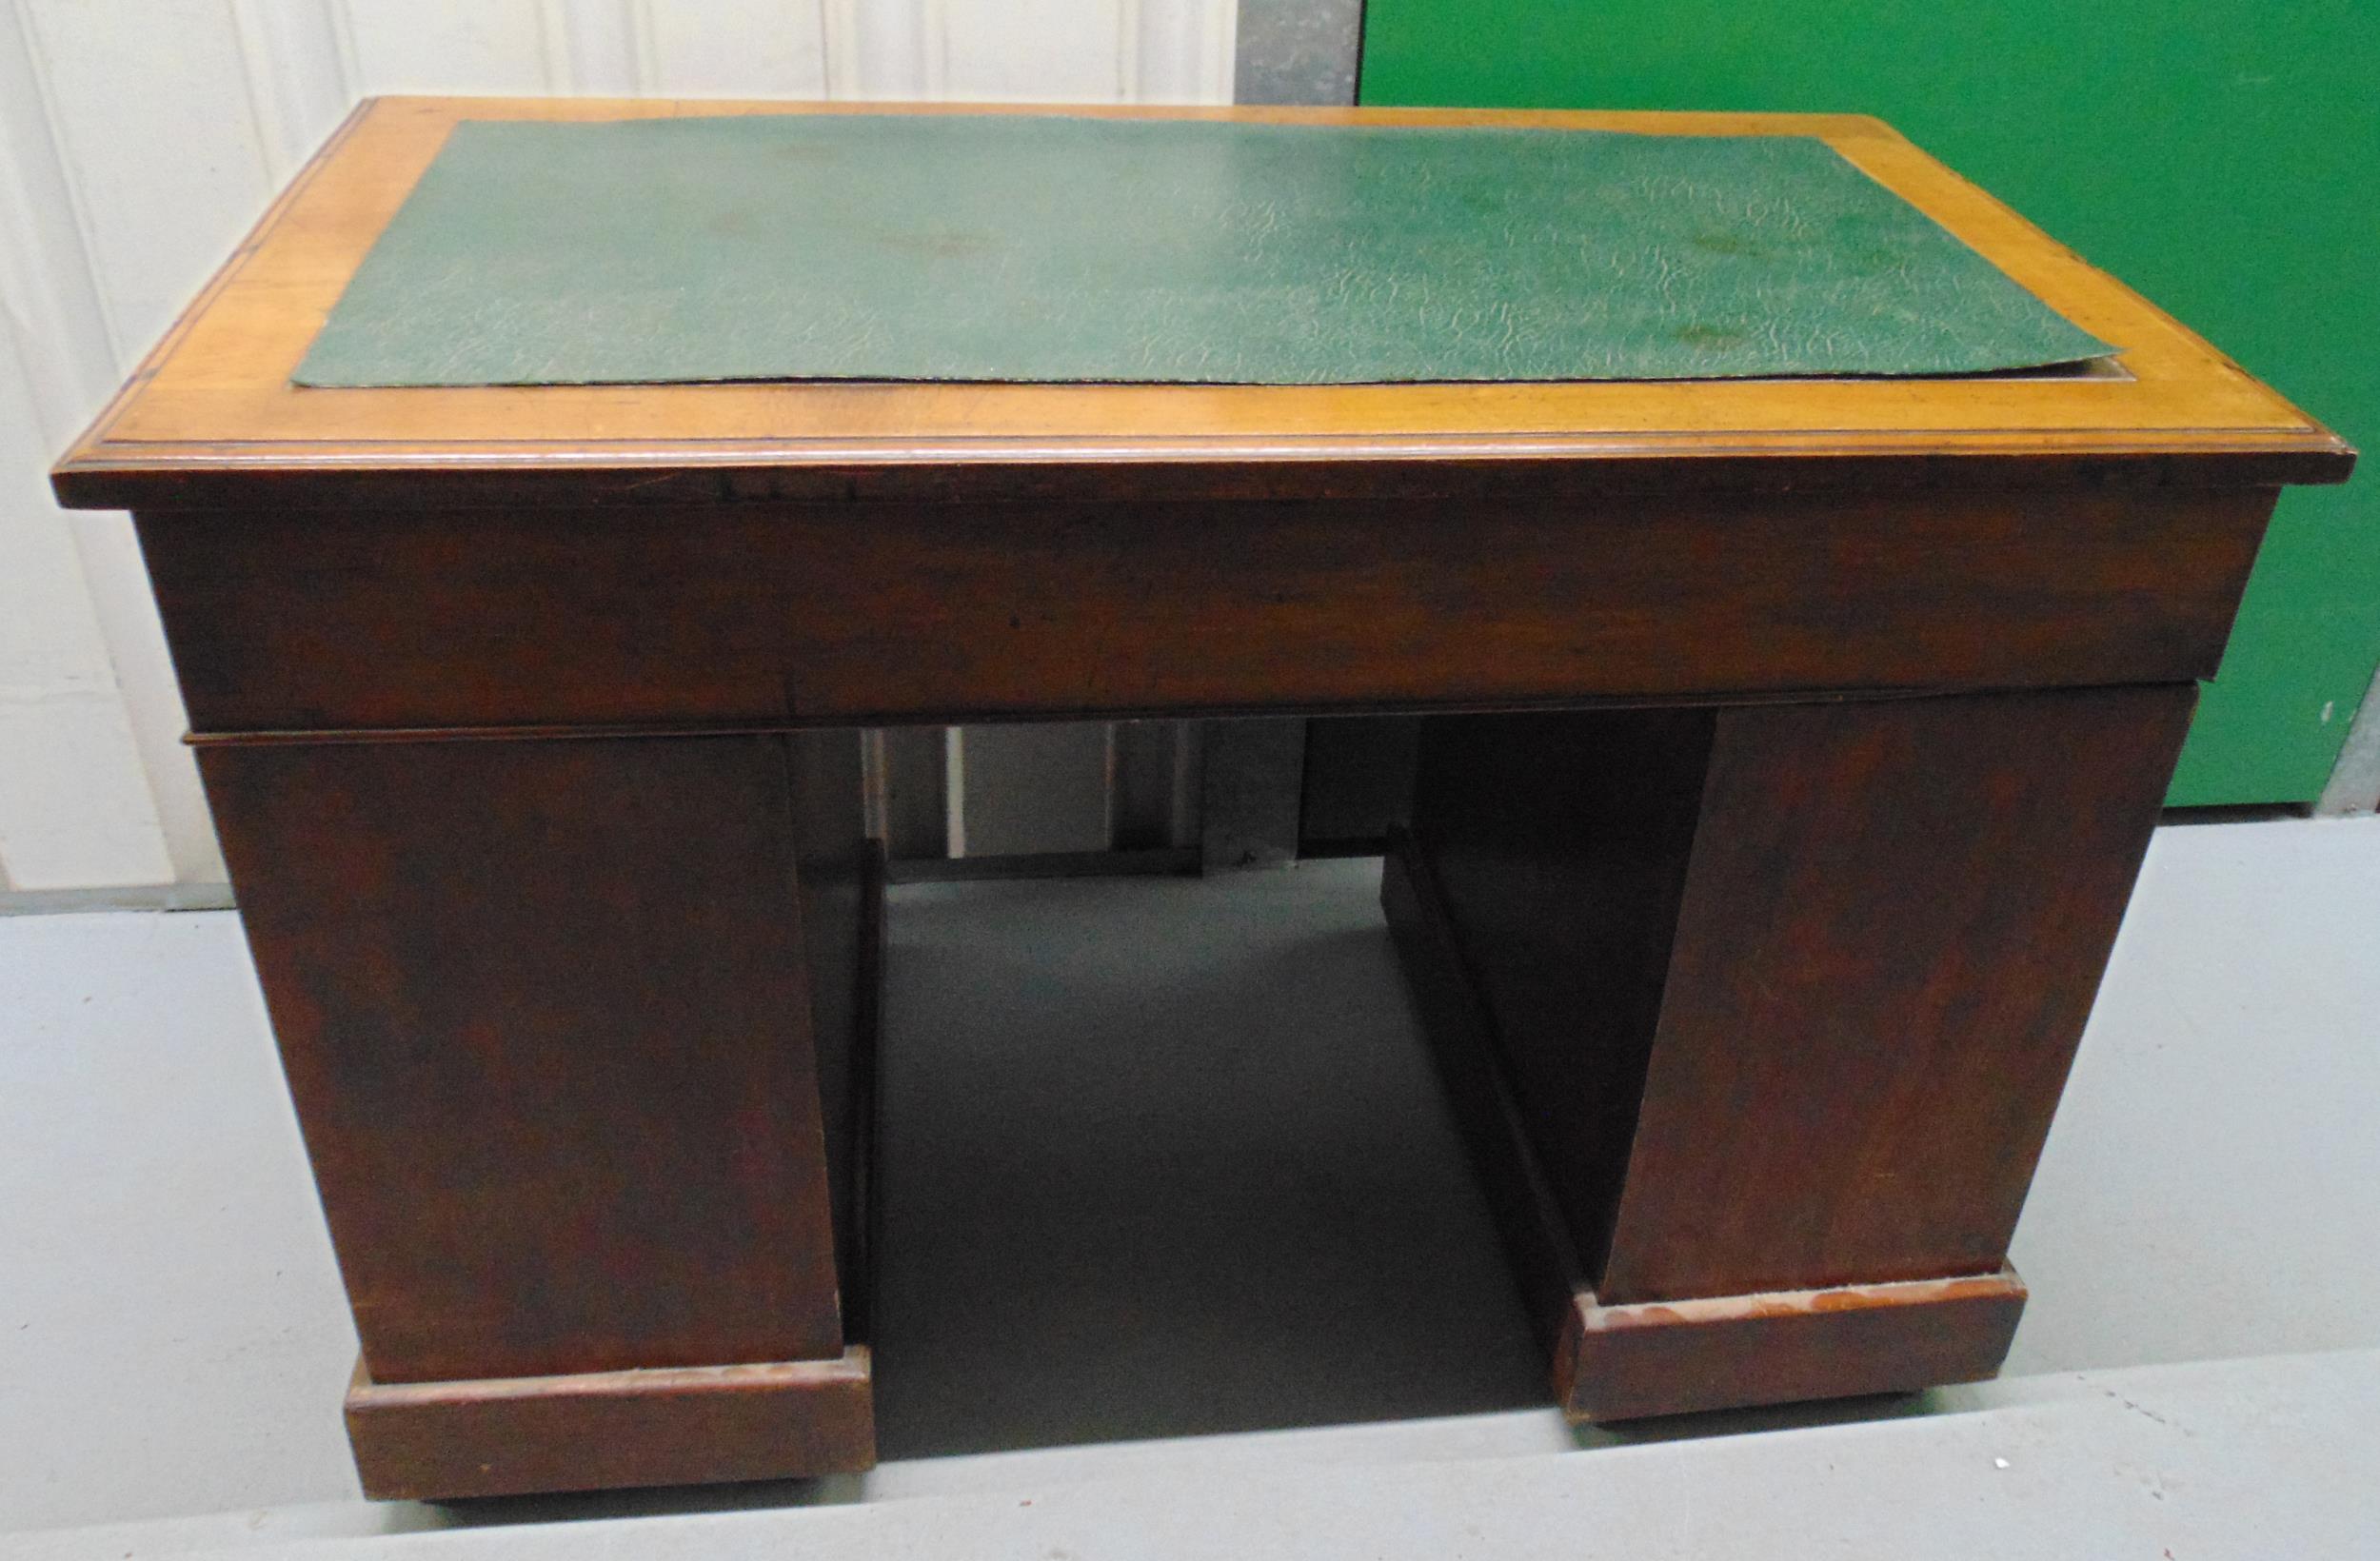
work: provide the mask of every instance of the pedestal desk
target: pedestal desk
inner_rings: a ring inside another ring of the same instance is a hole
[[[2282,484],[2342,481],[2353,453],[2183,327],[1874,121],[1858,117],[1273,109],[1063,110],[1301,122],[1520,125],[1818,137],[2122,356],[2101,371],[1944,379],[1295,385],[808,383],[302,390],[290,377],[348,278],[456,120],[838,110],[759,105],[387,99],[365,105],[315,160],[53,475],[66,504],[134,512],[223,843],[363,1344],[347,1420],[367,1491],[427,1497],[823,1473],[872,1463],[868,1181],[882,874],[862,825],[861,729],[886,724],[1169,715],[1424,713],[1410,824],[1389,851],[1385,915],[1570,1414],[1586,1420],[1922,1387],[1993,1373],[2025,1298],[2004,1255],[2174,760]]]

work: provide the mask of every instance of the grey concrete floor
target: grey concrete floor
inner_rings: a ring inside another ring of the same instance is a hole
[[[354,1344],[234,919],[219,913],[0,919],[0,1549],[58,1557],[279,1545],[377,1548],[460,1526],[526,1549],[557,1520],[615,1546],[940,1553],[1163,1553],[1200,1549],[1188,1511],[1345,1554],[1386,1523],[1525,1551],[1580,1503],[1601,1504],[1612,1553],[1723,1553],[1777,1503],[1804,1534],[1893,1536],[1968,1503],[2053,1533],[2097,1522],[2121,1553],[2380,1553],[2323,1547],[2380,1524],[2366,1469],[2380,1466],[2380,1133],[2379,821],[2188,825],[2158,834],[2013,1253],[2035,1294],[2001,1383],[1935,1393],[1576,1434],[1540,1404],[1540,1372],[1431,1080],[1374,905],[1378,864],[1343,861],[1241,879],[915,885],[897,891],[887,1050],[880,1403],[885,1466],[863,1479],[430,1509],[359,1501],[336,1408]],[[1898,1471],[1846,1489],[1819,1465]],[[1706,1474],[1739,1494],[1685,1502]],[[2298,1548],[2257,1550],[2281,1524]]]

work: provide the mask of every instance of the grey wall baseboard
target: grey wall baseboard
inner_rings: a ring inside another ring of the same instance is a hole
[[[0,890],[0,916],[73,914],[122,911],[207,911],[235,909],[231,887],[227,883],[188,884],[38,890]]]
[[[1356,102],[1363,8],[1362,0],[1240,0],[1234,99],[1239,104],[1338,106]]]
[[[1204,722],[1200,791],[1200,859],[1206,872],[1285,867],[1295,864],[1299,851],[1307,721],[1298,718],[1212,720]]]
[[[2380,671],[2375,671],[2374,679],[2354,716],[2348,736],[2329,781],[2313,811],[2319,817],[2345,817],[2380,811]]]

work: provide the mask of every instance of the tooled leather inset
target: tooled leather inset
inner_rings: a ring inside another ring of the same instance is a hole
[[[591,123],[462,122],[352,281],[295,378],[310,385],[561,384],[795,379],[1306,384],[1962,374],[2076,362],[2111,351],[1815,137],[1658,136],[1556,129],[1299,126],[1046,117],[784,114]]]

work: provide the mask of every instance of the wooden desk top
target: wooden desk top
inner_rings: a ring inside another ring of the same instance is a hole
[[[1075,109],[635,101],[389,98],[365,103],[310,164],[53,474],[62,501],[82,507],[162,507],[401,491],[456,502],[533,496],[597,500],[777,497],[1295,496],[1623,485],[1954,482],[1985,463],[1995,480],[2258,486],[2345,479],[2352,450],[2204,342],[1875,120],[1859,116],[1304,109]],[[289,377],[355,268],[459,118],[595,119],[693,113],[1043,112],[1329,123],[1537,126],[1684,134],[1812,134],[1938,221],[2069,319],[2124,351],[2115,373],[1970,379],[1249,386],[821,383],[384,389],[300,389]]]

